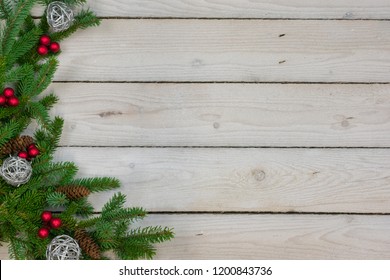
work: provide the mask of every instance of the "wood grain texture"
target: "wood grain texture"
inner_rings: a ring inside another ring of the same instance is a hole
[[[390,147],[390,94],[390,85],[264,84],[100,84],[56,83],[48,90],[59,94],[60,102],[53,110],[53,115],[61,115],[65,120],[65,128],[61,144],[77,146],[259,146],[281,147],[285,146],[350,147]]]
[[[8,253],[8,249],[7,244],[2,244],[2,246],[0,246],[0,260],[8,260],[9,258]]]
[[[316,0],[210,0],[132,0],[112,1],[102,0],[98,1],[94,0],[88,2],[91,8],[97,11],[99,15],[109,16],[152,17],[180,17],[244,18],[331,18],[354,19],[364,18],[367,19],[374,19],[389,18],[390,12],[390,3],[385,0],[330,0],[326,1]]]
[[[175,228],[176,238],[171,242],[159,245],[157,259],[390,259],[390,149],[383,149],[390,147],[390,79],[390,2],[386,0],[228,0],[93,0],[87,4],[104,19],[100,27],[78,32],[61,44],[60,66],[55,79],[67,83],[56,83],[50,88],[59,94],[61,101],[51,113],[65,118],[65,132],[55,159],[74,161],[79,167],[81,177],[116,176],[124,184],[120,190],[128,196],[127,206],[141,206],[156,213],[144,221],[141,225],[164,225]],[[98,211],[114,192],[106,192],[91,195],[91,201]],[[5,248],[0,246],[0,259],[7,258]],[[384,84],[348,84],[344,83],[388,83]],[[346,149],[334,149],[330,147],[350,147]],[[243,148],[251,146],[274,148]],[[297,146],[306,148],[277,148]],[[180,149],[168,146],[187,146]],[[177,212],[195,212],[191,214],[181,214]],[[128,146],[150,146],[142,148]]]
[[[390,259],[390,216],[325,215],[207,215],[152,215],[136,226],[140,225],[144,226],[164,224],[169,227],[173,227],[176,235],[174,240],[157,246],[157,254],[156,259],[305,259]],[[0,247],[0,259],[6,259],[7,255],[4,247]]]
[[[85,32],[80,32],[62,44],[63,53],[60,57],[61,64],[55,76],[57,81],[217,81],[260,82],[388,82],[390,69],[390,21],[329,21],[221,20],[148,20],[104,20],[99,28],[93,28]]]
[[[168,215],[164,216],[155,216],[147,223],[154,224],[162,223],[175,228],[176,238],[171,242],[159,246],[157,259],[390,259],[390,240],[389,236],[390,216],[349,216],[339,215],[335,216],[295,215],[199,215],[195,216],[189,215]]]
[[[190,17],[195,18],[271,18],[338,19],[389,19],[390,15],[390,3],[386,0],[329,0],[327,1],[319,0],[215,0],[116,0],[88,0],[87,5],[100,16],[105,17],[173,17],[186,18]],[[37,9],[34,14],[40,15],[43,10]]]
[[[74,161],[80,168],[79,177],[110,176],[118,178],[123,185],[120,191],[128,195],[128,206],[143,206],[149,211],[225,211],[309,212],[390,213],[390,150],[384,149],[185,149],[175,148],[61,148],[58,152],[56,158],[65,161]],[[99,210],[114,192],[105,192],[91,195],[91,200]]]

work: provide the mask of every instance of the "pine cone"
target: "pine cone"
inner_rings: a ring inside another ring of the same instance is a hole
[[[28,136],[20,136],[12,139],[3,146],[0,150],[1,157],[2,156],[8,155],[16,153],[20,151],[26,150],[26,148],[30,145],[34,143],[34,139],[32,137]]]
[[[68,185],[70,186],[61,186],[56,189],[56,191],[62,193],[66,195],[68,199],[72,200],[76,200],[81,198],[86,197],[91,193],[89,189],[84,186],[72,185]]]
[[[97,260],[100,259],[101,254],[100,252],[100,248],[88,234],[85,230],[81,229],[77,229],[79,230],[76,230],[74,238],[76,239],[81,249],[88,255],[93,259]]]

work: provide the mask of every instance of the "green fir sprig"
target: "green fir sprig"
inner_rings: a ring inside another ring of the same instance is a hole
[[[108,177],[96,178],[77,178],[77,165],[71,162],[54,162],[54,153],[58,147],[64,122],[63,118],[50,116],[49,111],[59,99],[52,93],[43,94],[51,83],[58,66],[57,53],[44,57],[37,54],[38,40],[44,34],[49,34],[52,40],[60,42],[78,30],[99,25],[100,21],[90,10],[79,10],[70,28],[60,32],[52,33],[46,18],[46,10],[39,20],[31,15],[32,8],[38,4],[45,8],[53,0],[0,0],[0,89],[11,87],[15,89],[19,102],[18,106],[0,106],[0,148],[17,139],[26,129],[33,120],[38,125],[34,135],[35,144],[41,153],[31,162],[33,172],[30,181],[18,187],[11,186],[4,180],[0,178],[0,242],[8,242],[10,257],[16,259],[46,259],[46,247],[55,236],[63,234],[71,236],[80,235],[82,244],[87,243],[95,252],[82,251],[81,259],[96,259],[97,254],[102,259],[107,259],[106,252],[113,252],[117,258],[127,259],[152,258],[156,252],[152,244],[164,242],[173,238],[172,229],[158,226],[142,228],[134,227],[134,223],[146,217],[147,213],[142,207],[126,208],[126,196],[118,192],[106,203],[100,212],[96,211],[88,200],[88,194],[120,188],[120,183],[117,179]],[[47,210],[52,211],[53,215],[61,219],[62,227],[52,229],[48,238],[41,238],[36,234],[42,226],[41,213]],[[63,0],[67,5],[75,6],[84,4],[86,0]],[[0,159],[1,165],[8,154]],[[69,195],[73,191],[78,193]]]

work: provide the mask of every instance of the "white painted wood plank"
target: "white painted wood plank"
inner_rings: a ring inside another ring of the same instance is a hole
[[[216,81],[275,82],[388,82],[390,70],[390,21],[293,21],[279,20],[152,20],[104,20],[100,27],[90,29],[86,32],[80,32],[62,44],[63,52],[60,56],[61,63],[55,79],[63,81]]]
[[[7,244],[0,244],[3,246],[0,246],[0,260],[5,260],[9,259],[8,253],[8,249]]]
[[[61,115],[65,120],[65,128],[61,144],[79,146],[266,146],[369,147],[390,147],[390,89],[390,85],[386,85],[260,84],[100,84],[56,83],[49,89],[59,94],[61,102],[53,109],[52,115]]]
[[[390,11],[390,3],[386,0],[284,0],[189,0],[88,0],[87,5],[100,16],[107,17],[175,17],[186,18],[190,17],[201,18],[300,18],[315,19],[319,18],[324,19],[389,19]],[[37,10],[35,14],[40,15],[41,10]]]
[[[158,246],[158,252],[157,259],[386,259],[390,258],[390,216],[349,216],[339,215],[335,216],[289,215],[200,215],[196,216],[188,215],[165,215],[163,216],[153,216],[147,223],[154,224],[164,224],[175,228],[176,238],[171,242]]]
[[[57,154],[57,160],[74,161],[80,168],[79,177],[112,176],[120,179],[123,185],[119,191],[128,195],[128,206],[143,206],[149,211],[225,211],[332,212],[379,213],[390,213],[390,150],[386,149],[214,149],[210,148],[192,149],[170,148],[61,148]],[[112,196],[113,192],[93,194],[90,199],[98,210]]]
[[[161,225],[173,227],[176,235],[175,239],[157,246],[157,255],[155,259],[386,259],[390,258],[390,216],[325,215],[318,216],[314,215],[152,215],[139,224],[143,226],[153,225]],[[4,247],[0,247],[0,259],[7,259]]]

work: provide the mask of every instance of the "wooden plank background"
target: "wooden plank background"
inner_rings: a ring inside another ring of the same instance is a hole
[[[261,146],[286,147],[390,147],[390,105],[389,84],[267,84],[166,83],[57,83],[48,90],[58,93],[61,103],[53,109],[53,115],[60,115],[66,120],[65,131],[61,143],[65,146],[203,146],[257,147]]]
[[[98,81],[135,82],[139,81],[226,82],[387,82],[389,74],[390,54],[390,21],[296,20],[292,21],[280,20],[244,20],[152,19],[105,19],[99,28],[91,29],[84,33],[80,32],[63,44],[63,48],[73,55],[61,55],[61,65],[55,78],[59,81]]]
[[[152,213],[142,225],[165,225],[175,228],[176,239],[158,246],[157,259],[390,259],[390,77],[390,3],[386,0],[231,0],[227,1],[213,0],[90,0],[88,5],[104,19],[100,27],[79,32],[62,44],[61,63],[54,83],[49,90],[57,92],[61,100],[51,113],[65,118],[65,130],[56,159],[76,161],[80,168],[80,176],[116,176],[124,183],[120,191],[128,194],[128,206],[143,206]],[[112,193],[92,195],[91,201],[99,209]],[[6,248],[0,248],[0,258],[6,258]]]

